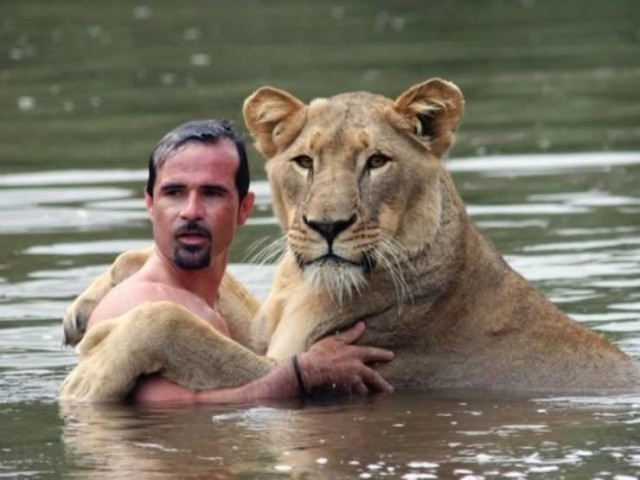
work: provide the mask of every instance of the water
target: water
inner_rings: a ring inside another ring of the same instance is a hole
[[[474,476],[517,478],[614,478],[604,473],[640,475],[640,396],[553,398],[492,395],[464,392],[397,393],[391,396],[312,402],[233,406],[203,406],[164,409],[100,406],[60,409],[55,401],[58,384],[76,361],[73,351],[61,348],[60,316],[67,303],[122,250],[148,245],[149,233],[140,193],[145,170],[89,170],[6,174],[0,183],[0,209],[11,214],[0,218],[1,241],[14,247],[1,251],[0,354],[1,473],[39,476],[76,474],[86,476],[151,474],[171,477],[178,471],[188,475],[214,475],[223,478],[283,477],[307,473],[313,478],[470,478]],[[494,240],[510,262],[574,318],[607,335],[630,354],[640,359],[640,196],[638,190],[640,152],[459,158],[447,162],[478,226]],[[240,245],[277,231],[269,203],[268,185],[262,180],[253,185],[258,195],[258,212],[241,233]],[[245,280],[252,290],[264,298],[274,269],[270,266],[258,268],[242,261],[246,247],[236,249],[231,270]]]
[[[465,117],[448,165],[475,221],[520,272],[574,318],[611,339],[632,356],[640,359],[640,67],[640,13],[636,0],[589,1],[501,0],[408,2],[291,0],[220,2],[154,0],[146,3],[58,0],[0,1],[0,478],[208,477],[217,478],[573,478],[640,479],[640,396],[590,397],[522,397],[461,392],[396,393],[390,396],[228,406],[161,408],[94,406],[65,410],[55,402],[58,384],[77,360],[74,351],[62,348],[61,315],[69,301],[122,250],[147,245],[151,236],[141,198],[146,173],[142,167],[152,145],[166,130],[187,119],[226,115],[241,125],[240,105],[255,88],[266,84],[286,88],[303,99],[362,89],[396,96],[411,85],[436,75],[459,84],[467,100]],[[268,290],[273,267],[253,267],[246,253],[257,240],[278,236],[259,154],[250,152],[259,204],[251,222],[240,231],[230,267],[262,298]]]

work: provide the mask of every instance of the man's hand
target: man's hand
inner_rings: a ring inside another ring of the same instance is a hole
[[[365,329],[365,322],[359,322],[351,328],[338,334],[327,337],[313,344],[309,351],[302,354],[298,357],[303,382],[305,390],[310,393],[320,390],[341,393],[393,392],[393,388],[385,379],[367,364],[374,362],[385,362],[393,359],[393,352],[381,348],[353,345],[362,335]]]

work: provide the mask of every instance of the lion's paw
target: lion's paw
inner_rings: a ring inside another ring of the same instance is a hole
[[[121,317],[102,322],[91,329],[87,335],[80,343],[77,348],[81,356],[79,363],[63,382],[59,396],[60,400],[85,401],[102,401],[123,400],[132,389],[139,375],[159,369],[154,360],[143,361],[135,348],[135,342],[127,342],[128,333],[125,328],[118,328],[123,325]]]
[[[111,401],[122,400],[129,392],[133,388],[136,378],[129,377],[116,369],[108,362],[102,362],[95,358],[89,357],[83,359],[69,374],[62,383],[59,398],[66,401]]]
[[[76,346],[84,336],[89,318],[98,304],[115,285],[119,284],[141,268],[150,255],[153,247],[149,247],[144,249],[128,251],[123,253],[118,256],[109,270],[95,279],[84,292],[79,295],[68,308],[63,317],[64,345]]]
[[[62,320],[63,326],[63,345],[76,346],[82,339],[86,330],[86,326],[91,312],[95,306],[90,306],[78,299],[69,306],[65,312]]]

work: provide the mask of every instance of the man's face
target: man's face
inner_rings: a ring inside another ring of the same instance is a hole
[[[195,270],[209,267],[214,259],[224,254],[224,260],[235,235],[236,227],[245,223],[253,206],[253,194],[248,194],[240,205],[235,183],[235,175],[240,161],[235,145],[228,140],[222,140],[215,144],[205,144],[195,141],[186,143],[158,170],[153,197],[146,196],[147,209],[153,225],[155,242],[162,255],[171,259],[180,269]]]

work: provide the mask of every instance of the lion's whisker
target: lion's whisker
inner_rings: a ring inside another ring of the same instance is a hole
[[[283,255],[287,247],[287,240],[285,236],[281,236],[266,245],[260,249],[256,246],[250,256],[250,262],[262,265],[272,263]],[[264,244],[265,240],[257,242],[253,244]]]
[[[374,252],[374,257],[379,264],[388,272],[396,293],[397,303],[399,307],[407,300],[413,303],[413,296],[412,296],[403,272],[408,266],[411,273],[416,272],[413,268],[406,260],[407,257],[402,247],[398,242],[391,238],[383,236],[380,241],[377,248]]]
[[[339,266],[329,269],[322,266],[311,266],[306,268],[304,273],[306,280],[311,283],[312,288],[327,292],[332,302],[341,307],[346,300],[353,298],[354,294],[361,295],[362,289],[366,283],[366,279],[362,271],[351,266]]]
[[[265,247],[264,247],[267,242],[271,243],[268,237],[264,237],[257,239],[250,244],[243,256],[243,261],[248,262],[256,258],[254,257],[259,254]]]

